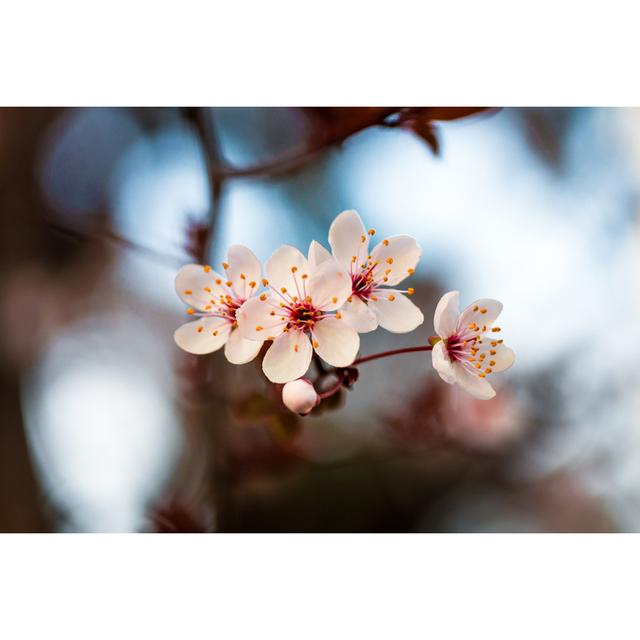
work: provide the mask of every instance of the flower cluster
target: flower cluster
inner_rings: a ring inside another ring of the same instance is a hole
[[[176,290],[194,319],[178,328],[174,335],[176,343],[187,352],[197,354],[210,353],[224,347],[225,356],[233,365],[252,361],[268,342],[261,367],[270,382],[285,384],[283,399],[292,410],[307,414],[326,394],[317,395],[309,380],[300,380],[308,370],[314,353],[334,369],[340,383],[351,379],[346,368],[356,366],[361,334],[381,327],[393,333],[410,333],[424,322],[423,313],[409,298],[414,292],[413,288],[399,289],[398,285],[413,274],[421,255],[421,249],[415,239],[406,235],[390,236],[369,248],[376,230],[366,228],[357,212],[350,210],[339,214],[331,225],[328,236],[331,252],[318,242],[312,241],[306,256],[294,247],[283,245],[262,265],[247,247],[235,245],[230,248],[221,274],[207,265],[186,265],[176,275]],[[458,292],[444,295],[437,308],[434,322],[437,335],[430,338],[430,344],[412,350],[433,350],[433,365],[447,383],[457,382],[476,397],[489,398],[495,394],[486,377],[511,366],[514,353],[493,336],[499,329],[492,325],[503,306],[495,300],[480,300],[458,314]],[[362,358],[362,362],[387,354]]]

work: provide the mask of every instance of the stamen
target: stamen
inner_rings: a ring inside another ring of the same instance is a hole
[[[226,270],[229,268],[229,264],[225,262],[222,262],[222,265],[225,271]]]
[[[206,264],[203,268],[206,274],[207,273],[210,271],[211,271],[211,266],[207,265]]]
[[[388,246],[389,245],[389,241],[388,239],[384,239],[382,242],[384,246]]]
[[[193,308],[187,308],[186,311],[187,314],[192,315],[196,312],[195,311]]]
[[[410,296],[414,294],[415,290],[414,288],[408,288],[407,290],[407,294]]]
[[[375,229],[371,228],[370,230],[369,228],[368,234],[371,236],[375,235],[376,232]]]
[[[261,301],[265,301],[267,299],[267,295],[263,293],[263,294],[260,295],[259,298]]]
[[[185,290],[184,293],[186,295],[192,295],[192,290]]]

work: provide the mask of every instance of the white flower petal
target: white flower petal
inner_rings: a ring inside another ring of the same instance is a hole
[[[229,265],[226,271],[228,278],[233,284],[233,288],[239,298],[246,299],[260,288],[261,284],[261,267],[259,261],[252,251],[242,245],[234,245],[229,248],[227,261]],[[249,286],[253,283],[253,287]]]
[[[452,291],[443,295],[436,308],[434,315],[434,327],[437,334],[443,338],[447,338],[455,334],[458,325],[459,315],[459,291]]]
[[[336,261],[332,259],[324,262],[314,270],[309,279],[307,289],[307,293],[311,298],[315,307],[328,311],[335,310],[341,307],[352,293],[352,282],[349,273]]]
[[[310,341],[306,335],[297,331],[288,331],[277,338],[267,352],[263,360],[262,366],[265,374],[270,381],[276,383],[285,383],[300,377],[306,373],[312,357],[312,349]]]
[[[403,294],[396,292],[389,292],[382,290],[376,291],[377,300],[370,300],[369,305],[376,313],[378,320],[380,326],[393,333],[404,333],[412,331],[424,322],[424,317],[420,309]]]
[[[341,213],[335,218],[330,227],[328,239],[334,256],[338,262],[348,269],[352,262],[352,257],[357,256],[357,263],[362,262],[368,256],[369,236],[360,217],[356,211],[352,210],[348,210]]]
[[[261,342],[266,339],[277,337],[282,333],[285,325],[277,302],[271,297],[265,294],[265,300],[261,300],[260,297],[255,296],[246,301],[236,312],[236,319],[242,336],[247,339]]]
[[[278,290],[285,288],[290,295],[297,295],[302,297],[302,292],[297,290],[302,286],[301,276],[305,274],[309,275],[310,269],[308,261],[299,250],[288,245],[283,245],[265,262],[265,274],[270,284]],[[295,272],[295,278],[291,268],[297,269]]]
[[[252,361],[258,354],[264,342],[256,340],[249,340],[243,337],[239,330],[235,328],[231,333],[225,345],[225,357],[230,363],[239,365]]]
[[[396,235],[388,238],[379,243],[371,252],[372,261],[380,263],[373,269],[373,276],[379,281],[385,276],[389,279],[383,283],[393,287],[409,276],[415,268],[421,256],[422,250],[415,239],[406,235]]]
[[[455,362],[453,366],[456,376],[456,382],[466,391],[476,398],[484,400],[493,398],[497,393],[485,378],[481,378],[467,369],[459,362]]]
[[[332,255],[324,246],[317,242],[318,241],[313,240],[310,244],[308,252],[308,260],[309,264],[312,269],[316,267],[327,260],[332,259]]]
[[[480,348],[475,358],[479,358],[483,353],[485,357],[482,360],[483,366],[491,369],[491,373],[499,373],[511,367],[515,360],[515,355],[512,349],[503,344],[499,343],[488,336],[482,337],[482,343],[476,346]]]
[[[450,384],[456,382],[456,374],[454,370],[445,345],[443,341],[439,341],[433,348],[432,353],[432,363],[434,368],[445,382]]]
[[[312,331],[315,342],[314,346],[315,350],[321,358],[329,364],[336,367],[342,367],[350,365],[356,357],[360,344],[360,339],[357,331],[343,320],[339,320],[334,317],[329,317],[316,323]]]
[[[376,313],[366,303],[356,296],[351,296],[351,302],[347,301],[340,310],[344,321],[350,325],[359,333],[367,333],[375,330],[378,326],[378,319]]]
[[[175,279],[175,288],[178,295],[186,304],[200,311],[204,311],[206,306],[210,305],[213,298],[218,300],[220,295],[225,295],[227,291],[222,284],[217,284],[217,280],[222,283],[225,279],[209,267],[205,267],[201,265],[190,264],[182,267],[178,272]]]
[[[482,328],[486,326],[488,330],[493,324],[502,311],[503,307],[502,303],[497,300],[491,299],[479,299],[468,306],[461,314],[458,325],[459,330],[467,328],[470,323],[475,322],[478,326]]]
[[[202,318],[182,325],[174,333],[174,340],[179,347],[188,352],[194,354],[205,354],[213,352],[221,348],[227,341],[231,328],[231,324],[228,320],[217,318]]]

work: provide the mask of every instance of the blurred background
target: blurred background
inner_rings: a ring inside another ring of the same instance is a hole
[[[625,109],[372,108],[0,109],[0,531],[315,532],[571,532],[640,531],[639,306],[640,111]],[[188,262],[220,264],[230,243],[246,244],[264,261],[283,242],[305,249],[314,237],[325,245],[329,224],[340,211],[354,207],[380,236],[404,233],[417,237],[424,255],[410,284],[426,319],[412,334],[393,335],[381,330],[362,336],[362,354],[421,343],[433,332],[432,313],[441,293],[458,288],[464,305],[482,296],[502,300],[504,341],[516,351],[516,366],[497,378],[498,397],[479,402],[439,380],[428,354],[414,353],[361,366],[358,384],[304,419],[287,412],[255,363],[233,367],[220,352],[197,357],[179,351],[171,334],[187,317],[172,284],[177,269]]]

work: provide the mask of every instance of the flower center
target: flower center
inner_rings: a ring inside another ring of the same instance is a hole
[[[289,316],[286,329],[291,330],[302,330],[311,329],[314,325],[322,316],[322,312],[318,309],[307,299],[303,300],[294,300],[288,307]]]
[[[471,337],[464,337],[456,334],[444,340],[449,357],[453,361],[460,361],[465,360],[479,350],[475,347],[475,343],[479,339],[475,336]]]

